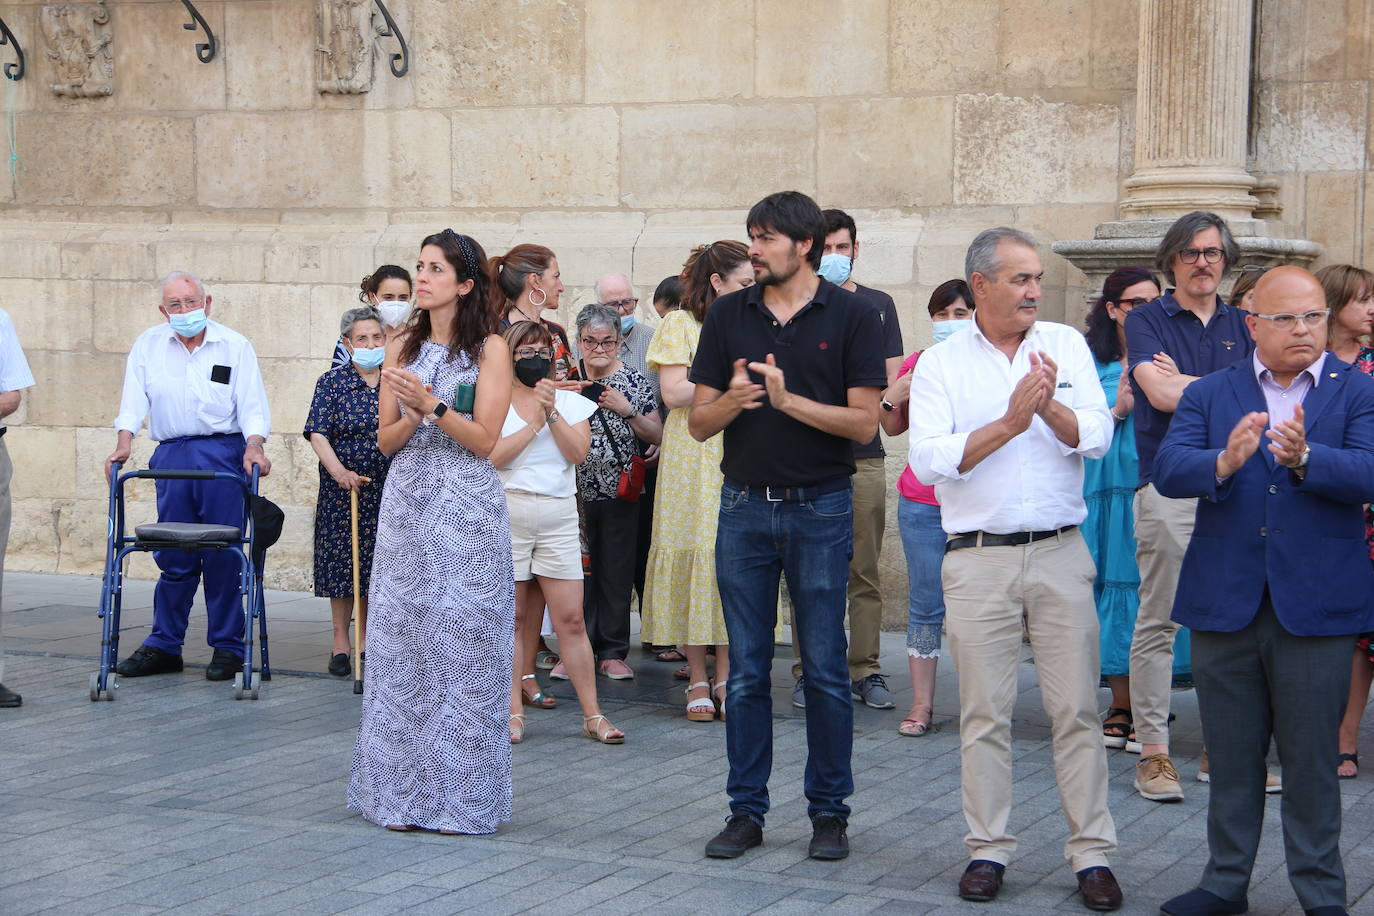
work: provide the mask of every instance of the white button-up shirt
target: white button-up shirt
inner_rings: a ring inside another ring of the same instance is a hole
[[[150,438],[158,442],[180,437],[239,433],[267,438],[270,427],[270,411],[255,352],[247,338],[225,326],[209,320],[203,343],[190,353],[167,322],[144,331],[135,342],[127,361],[119,414],[114,421],[115,428],[137,434],[146,416]]]
[[[35,382],[11,319],[4,310],[0,310],[0,392],[16,391],[34,386]],[[0,421],[0,429],[6,425]]]
[[[1061,324],[1038,321],[1030,328],[1011,362],[982,333],[976,323],[926,351],[913,370],[910,397],[909,463],[918,480],[935,486],[945,532],[953,534],[981,531],[1000,534],[1054,529],[1082,522],[1087,513],[1083,493],[1083,458],[1101,457],[1109,449],[1114,427],[1089,347],[1079,331]],[[1030,353],[1045,351],[1059,368],[1054,398],[1076,414],[1080,439],[1076,448],[1062,443],[1041,416],[1034,416],[1029,427],[964,474],[959,472],[969,434],[1005,415],[1014,386],[1031,370]]]

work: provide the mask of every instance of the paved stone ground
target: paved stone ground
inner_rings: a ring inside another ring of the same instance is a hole
[[[579,720],[569,686],[558,683],[559,710],[531,712],[527,742],[515,749],[515,819],[490,838],[388,833],[343,808],[358,702],[349,685],[319,674],[328,652],[327,604],[305,595],[268,593],[275,675],[258,702],[233,702],[228,685],[205,682],[199,670],[123,683],[116,703],[89,703],[86,684],[98,651],[97,579],[10,573],[5,582],[7,683],[25,695],[23,709],[0,711],[0,914],[154,913],[556,913],[968,913],[1035,914],[1083,912],[1061,853],[1065,832],[1031,663],[1022,664],[1015,734],[1017,788],[1012,823],[1022,842],[996,905],[963,904],[953,892],[966,860],[960,809],[955,680],[950,665],[941,674],[936,730],[922,740],[899,737],[894,730],[909,698],[901,638],[885,634],[883,662],[899,700],[897,711],[857,710],[851,858],[826,864],[805,857],[809,832],[801,786],[805,726],[788,701],[791,682],[785,657],[776,663],[776,761],[765,846],[732,863],[706,860],[701,848],[725,815],[723,725],[687,723],[670,666],[634,656],[635,682],[599,682],[607,712],[631,737],[623,747],[604,747],[579,737]],[[1127,894],[1126,913],[1154,913],[1158,902],[1195,884],[1204,857],[1206,788],[1192,781],[1200,744],[1193,695],[1176,693],[1177,745],[1188,798],[1168,806],[1142,800],[1129,788],[1135,757],[1111,751],[1110,801],[1122,842],[1113,864]],[[1346,813],[1343,845],[1353,912],[1374,914],[1373,775],[1341,784]],[[1285,875],[1274,799],[1250,897],[1256,914],[1300,913]],[[137,646],[150,621],[151,584],[130,582],[121,655]],[[187,664],[206,662],[202,610],[187,646]]]

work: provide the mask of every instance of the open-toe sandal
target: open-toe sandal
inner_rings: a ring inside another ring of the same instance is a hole
[[[1358,753],[1341,753],[1338,757],[1338,776],[1342,779],[1351,779],[1356,778],[1359,774],[1359,760]],[[1339,774],[1339,764],[1349,762],[1355,766],[1355,772],[1348,775],[1343,774]]]
[[[676,647],[670,647],[656,653],[654,657],[657,661],[669,663],[678,662],[686,662],[688,658]]]
[[[726,721],[726,701],[728,697],[728,682],[721,682],[713,685],[710,692],[715,703],[717,717],[722,721]]]
[[[524,740],[525,726],[525,716],[522,714],[509,714],[509,731],[511,744],[519,744]]]
[[[613,745],[623,744],[625,740],[625,734],[614,726],[603,714],[584,718],[584,736],[604,744]],[[591,724],[600,720],[594,729]]]
[[[1130,710],[1122,708],[1113,707],[1108,710],[1102,726],[1104,748],[1120,749],[1125,747],[1128,739],[1132,732],[1133,719]],[[1123,716],[1125,717],[1125,721],[1106,721]]]
[[[542,709],[552,709],[557,707],[557,700],[553,695],[540,688],[535,674],[522,675],[522,693],[525,705]],[[534,681],[535,693],[528,692],[523,683],[526,680]]]
[[[709,722],[714,721],[716,714],[716,706],[709,693],[711,685],[708,681],[701,681],[689,685],[684,691],[688,698],[686,705],[686,713],[688,721],[701,722]],[[707,689],[708,695],[691,699],[690,692],[697,689]]]
[[[903,719],[897,729],[899,734],[909,737],[921,737],[928,733],[930,726],[930,721],[933,716],[933,710],[928,707],[924,707],[926,715],[924,719],[913,716]]]

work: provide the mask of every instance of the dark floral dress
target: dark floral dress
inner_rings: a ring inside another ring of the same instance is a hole
[[[329,370],[318,380],[304,431],[307,441],[313,432],[327,437],[342,466],[372,480],[359,490],[359,522],[360,582],[363,595],[368,590],[381,496],[389,461],[377,448],[378,420],[378,391],[368,385],[351,364]],[[319,467],[320,484],[315,515],[314,548],[315,596],[341,598],[353,596],[351,544],[350,494],[336,483],[321,463]]]
[[[591,438],[588,456],[577,468],[578,493],[584,501],[616,499],[621,470],[632,456],[641,454],[640,444],[628,420],[608,409],[600,408],[590,419]],[[615,389],[625,396],[637,415],[652,413],[657,407],[652,385],[644,375],[623,363],[615,372],[599,380],[605,387]],[[615,449],[607,439],[608,430],[615,438]]]

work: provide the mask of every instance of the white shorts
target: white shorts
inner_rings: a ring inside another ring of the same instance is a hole
[[[557,579],[582,581],[583,573],[579,536],[579,527],[575,496],[557,497],[540,495],[522,491],[507,491],[515,581],[528,581],[534,576]]]

